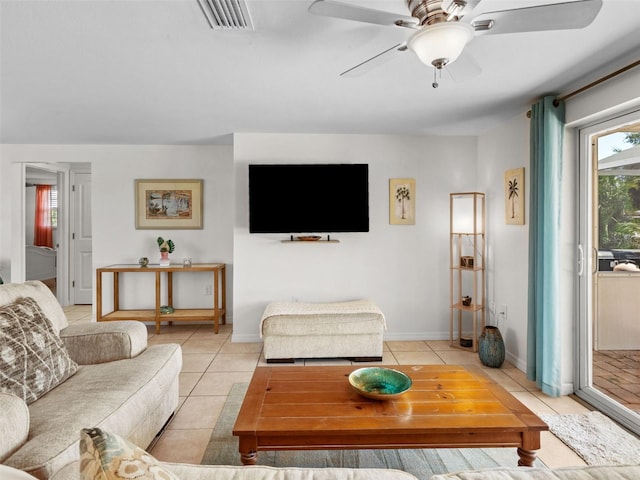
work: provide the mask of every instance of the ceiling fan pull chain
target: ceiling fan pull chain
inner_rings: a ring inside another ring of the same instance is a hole
[[[439,84],[437,82],[437,72],[440,71],[441,73],[441,70],[437,68],[434,68],[434,80],[432,84],[433,89],[438,88]]]

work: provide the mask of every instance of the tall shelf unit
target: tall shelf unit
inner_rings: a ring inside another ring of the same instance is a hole
[[[485,277],[486,273],[485,204],[485,194],[477,192],[450,193],[450,342],[451,346],[477,352],[478,348],[478,336],[485,324]]]

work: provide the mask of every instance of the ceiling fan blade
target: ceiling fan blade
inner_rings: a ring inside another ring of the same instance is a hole
[[[400,43],[376,55],[345,71],[340,74],[341,77],[355,77],[360,76],[389,61],[394,58],[394,54],[398,52],[403,52],[407,50],[406,43]]]
[[[513,9],[508,10],[482,13],[473,19],[471,23],[479,34],[497,34],[585,28],[595,19],[602,6],[602,0],[582,0],[576,1]],[[480,26],[486,21],[493,21],[492,25],[487,31]]]
[[[330,0],[316,0],[309,6],[308,11],[313,14],[350,20],[388,26],[407,26],[412,27],[418,25],[418,20],[410,16],[404,16],[399,14],[356,6]]]

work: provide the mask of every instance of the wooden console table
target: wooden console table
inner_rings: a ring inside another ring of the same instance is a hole
[[[160,326],[162,321],[193,321],[210,320],[214,322],[214,332],[218,334],[220,319],[224,325],[226,321],[226,287],[225,264],[219,263],[210,264],[193,264],[189,268],[178,265],[165,267],[154,265],[143,267],[136,265],[112,265],[96,269],[96,312],[97,321],[131,320],[144,321],[154,321],[156,326],[156,333],[160,333]],[[161,313],[161,284],[162,274],[166,273],[167,304],[173,307],[173,275],[176,271],[180,273],[197,272],[213,272],[213,308],[187,309],[176,309],[171,313]],[[120,309],[119,298],[119,277],[121,273],[155,273],[155,309]],[[113,273],[113,311],[103,315],[102,288],[103,273]]]

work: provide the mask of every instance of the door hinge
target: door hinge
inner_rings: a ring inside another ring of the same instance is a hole
[[[72,185],[72,192],[75,192],[75,185]]]
[[[75,281],[72,281],[72,287],[75,288]]]
[[[75,233],[72,233],[71,238],[73,240],[75,240]]]

